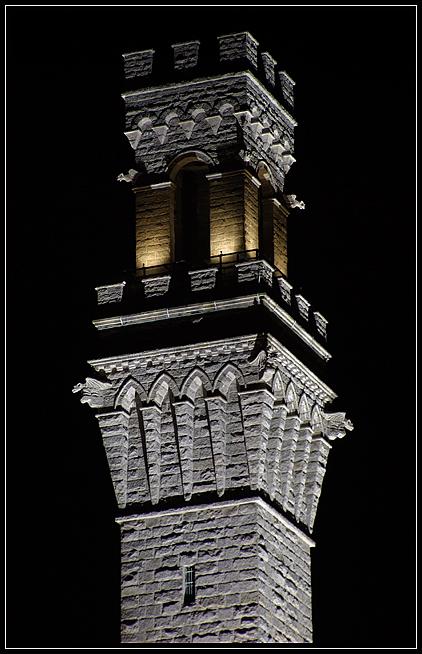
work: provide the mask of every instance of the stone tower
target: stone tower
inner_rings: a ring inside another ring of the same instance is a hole
[[[285,176],[293,162],[293,81],[248,32],[220,36],[209,49],[195,41],[173,44],[168,52],[140,51],[124,55],[126,120],[126,135],[133,149],[134,167],[117,178],[131,185],[136,202],[136,262],[132,275],[97,288],[98,313],[94,322],[104,356],[89,361],[96,375],[73,389],[96,411],[116,495],[121,536],[121,638],[124,643],[205,642],[312,643],[311,586],[311,535],[331,442],[353,427],[343,413],[327,413],[324,408],[337,396],[319,377],[330,355],[326,348],[326,321],[292,285],[287,278],[287,224],[289,213],[304,204],[283,193]]]

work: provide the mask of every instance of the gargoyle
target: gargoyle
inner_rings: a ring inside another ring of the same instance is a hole
[[[305,209],[305,203],[296,199],[296,195],[294,194],[292,195],[284,195],[284,197],[290,208],[292,209],[294,208]]]
[[[328,414],[326,413],[322,413],[323,433],[329,440],[345,437],[346,431],[352,431],[354,427],[350,419],[346,419],[346,414],[342,412]]]
[[[120,173],[116,179],[119,181],[132,182],[138,173],[139,172],[134,169],[129,169],[129,170],[126,174],[122,173]]]
[[[93,408],[99,408],[104,406],[105,395],[113,386],[113,384],[108,382],[103,382],[87,377],[85,383],[77,383],[72,390],[73,394],[82,391],[81,403],[88,403],[89,406]]]

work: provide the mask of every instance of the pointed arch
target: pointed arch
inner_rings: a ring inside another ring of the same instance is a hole
[[[180,153],[169,162],[167,169],[170,180],[174,182],[179,172],[186,166],[195,162],[204,164],[208,166],[214,166],[215,163],[211,157],[205,152],[200,150],[188,150]]]
[[[278,369],[275,373],[273,380],[272,389],[273,395],[275,396],[276,400],[280,401],[285,398],[285,388],[281,374]]]
[[[159,375],[153,384],[149,392],[148,397],[148,402],[153,402],[159,407],[161,407],[165,399],[168,395],[169,391],[171,391],[175,397],[179,395],[179,389],[175,381],[169,374],[164,372]]]
[[[302,393],[299,403],[298,409],[299,415],[301,419],[302,422],[309,422],[311,418],[311,412],[309,402],[307,397],[305,393]]]
[[[321,433],[323,430],[323,424],[321,411],[318,405],[316,404],[313,409],[311,415],[311,424],[312,428],[315,433]]]
[[[258,164],[256,168],[256,175],[261,184],[262,191],[263,197],[268,197],[273,196],[276,191],[277,186],[276,185],[272,174],[268,165],[262,160]]]
[[[293,382],[290,382],[287,387],[286,392],[286,402],[288,409],[289,412],[291,413],[297,410],[298,404],[296,391]]]
[[[230,388],[235,381],[238,386],[240,385],[244,386],[245,384],[243,375],[239,369],[235,365],[231,363],[226,363],[217,375],[214,382],[214,391],[216,390],[220,391],[221,394],[226,397],[228,392]]]
[[[147,396],[145,389],[140,382],[136,380],[133,376],[130,376],[124,380],[119,389],[115,397],[114,408],[120,406],[128,412],[135,399],[136,394],[143,400],[145,401]]]
[[[198,395],[204,395],[204,390],[211,391],[211,383],[209,378],[204,371],[197,367],[195,367],[187,376],[184,381],[181,388],[181,395],[189,397],[193,402]]]

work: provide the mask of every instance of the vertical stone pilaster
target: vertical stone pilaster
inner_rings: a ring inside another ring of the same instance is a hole
[[[299,435],[300,419],[297,414],[289,414],[286,419],[284,434],[280,458],[280,476],[281,480],[280,487],[283,509],[293,512],[294,506],[291,498],[291,494],[293,481],[293,475],[294,461],[297,443]]]
[[[174,223],[175,189],[174,183],[169,181],[134,189],[136,197],[136,266],[138,270],[143,267],[160,266],[169,263],[174,260]]]
[[[157,504],[160,498],[160,479],[161,457],[161,436],[160,432],[161,420],[161,410],[155,405],[139,406],[140,425],[142,432],[144,441],[146,456],[146,469],[151,501],[153,504]]]
[[[296,520],[299,521],[302,511],[302,503],[304,492],[309,458],[310,454],[312,437],[312,426],[308,423],[303,423],[300,428],[294,463],[294,478],[293,482],[294,512]]]
[[[247,171],[243,171],[244,183],[244,233],[245,249],[250,250],[259,249],[259,190],[261,183]]]
[[[258,224],[259,189],[260,183],[246,170],[232,172],[220,173],[207,175],[209,185],[210,207],[210,248],[211,256],[247,250],[258,249],[259,245]]]
[[[304,492],[305,500],[305,506],[301,518],[311,531],[312,530],[317,508],[323,480],[325,473],[328,456],[331,445],[321,436],[317,436],[312,439],[308,466]]]
[[[171,402],[175,420],[175,429],[178,446],[182,476],[183,495],[186,500],[190,499],[192,495],[193,481],[193,450],[194,428],[194,405],[189,401]]]
[[[227,400],[219,396],[204,397],[205,402],[209,427],[215,473],[216,489],[219,496],[224,495],[226,480],[226,427],[227,421],[226,414]]]
[[[263,255],[281,271],[285,275],[287,275],[287,219],[289,212],[276,198],[264,198],[262,202],[263,222]]]
[[[273,408],[273,413],[270,431],[270,435],[268,441],[268,466],[267,489],[272,500],[276,493],[280,487],[280,462],[286,417],[287,417],[287,407],[283,402],[275,401]]]
[[[244,434],[250,480],[251,489],[256,489],[260,487],[265,475],[267,446],[270,430],[274,397],[267,389],[255,389],[257,390],[243,391],[239,392],[239,397]]]
[[[98,414],[96,416],[98,420],[101,432],[116,496],[117,501],[119,508],[125,508],[127,499],[127,478],[128,456],[128,440],[129,414],[123,410],[115,410],[110,412]]]

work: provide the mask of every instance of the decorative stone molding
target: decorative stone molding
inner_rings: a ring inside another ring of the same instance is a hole
[[[291,195],[285,195],[283,196],[288,204],[289,208],[293,209],[294,208],[298,208],[302,210],[305,209],[305,203],[302,201],[298,201],[295,194]]]
[[[107,372],[109,382],[100,382],[90,378],[75,387],[74,392],[83,391],[82,401],[105,411],[99,415],[107,456],[113,458],[113,481],[120,506],[134,493],[128,494],[125,468],[130,467],[131,475],[146,475],[137,482],[139,489],[144,488],[137,501],[158,503],[162,497],[180,493],[187,500],[196,493],[214,491],[221,496],[238,484],[267,492],[286,511],[311,530],[314,519],[331,440],[341,437],[353,426],[343,413],[326,413],[323,406],[335,397],[334,393],[272,336],[257,335],[116,357],[90,362],[96,370]],[[179,445],[163,458],[166,428]],[[201,456],[195,445],[196,438],[210,444],[209,454]],[[181,485],[175,484],[173,470],[181,470]],[[131,443],[140,443],[139,438],[145,443],[131,448]],[[207,467],[212,466],[212,475],[205,473]],[[144,462],[134,460],[135,452]],[[138,415],[134,423],[129,416]]]
[[[341,412],[335,413],[323,413],[322,418],[323,434],[330,440],[334,440],[337,438],[342,438],[346,435],[346,431],[352,431],[354,427],[352,423],[349,419],[346,419],[346,414]]]
[[[129,169],[129,171],[125,174],[126,173],[121,173],[116,177],[117,181],[119,181],[132,182],[137,175],[138,171],[134,169]]]
[[[227,151],[224,145],[229,143],[233,151],[230,157],[240,157],[255,167],[262,161],[266,163],[279,190],[283,190],[285,176],[294,161],[293,150],[293,128],[297,124],[286,110],[249,71],[243,71],[219,76],[173,84],[165,87],[149,88],[123,94],[126,104],[126,135],[135,153],[137,168],[143,167],[146,173],[158,174],[165,171],[168,163],[182,148],[190,146],[204,151],[219,164],[226,163]]]
[[[73,387],[72,392],[77,393],[82,392],[82,395],[80,399],[81,403],[87,403],[92,408],[100,408],[106,406],[110,396],[110,391],[113,387],[113,383],[99,381],[93,378],[87,377],[85,383],[79,383]]]
[[[124,288],[126,283],[124,280],[123,282],[115,284],[108,285],[95,287],[97,294],[97,302],[99,305],[120,302],[122,301]]]

